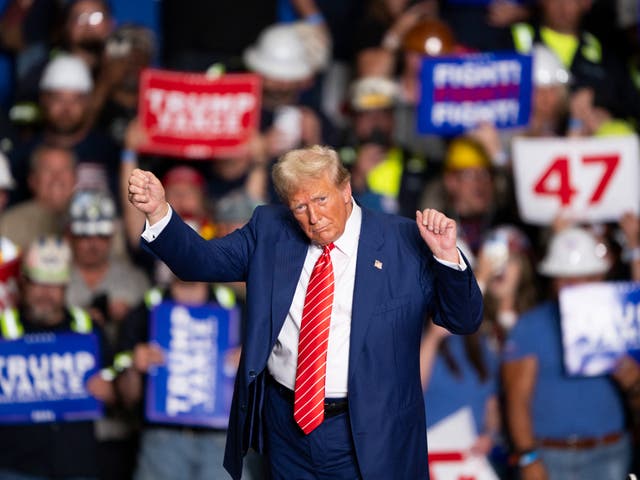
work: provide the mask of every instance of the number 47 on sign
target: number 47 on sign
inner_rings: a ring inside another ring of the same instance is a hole
[[[638,140],[634,135],[627,137],[575,139],[515,139],[513,147],[513,167],[517,201],[521,217],[525,222],[541,225],[550,224],[561,212],[581,221],[596,222],[617,221],[623,213],[630,211],[637,214],[639,209],[639,171]]]

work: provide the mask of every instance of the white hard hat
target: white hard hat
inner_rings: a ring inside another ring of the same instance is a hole
[[[116,210],[114,201],[109,194],[98,190],[82,190],[76,192],[71,201],[69,211],[70,223],[69,227],[72,234],[78,236],[109,236],[113,234],[115,227]]]
[[[368,76],[357,79],[351,86],[351,102],[352,108],[356,111],[367,111],[391,108],[394,104],[397,98],[398,92],[398,88],[395,82],[389,78],[376,76]]]
[[[0,151],[0,189],[13,189],[15,186],[15,181],[10,171],[9,164],[7,157]]]
[[[70,90],[85,93],[89,93],[93,87],[93,82],[89,68],[85,62],[78,56],[66,54],[60,54],[49,61],[41,77],[39,85],[40,90],[44,91],[57,90]]]
[[[605,259],[606,247],[597,241],[593,235],[584,229],[573,227],[561,231],[552,237],[546,256],[539,265],[538,269],[541,274],[552,277],[575,277],[601,274],[606,273],[609,268],[609,262]]]
[[[570,74],[558,57],[552,50],[545,46],[540,44],[533,45],[533,81],[535,86],[552,86],[569,84]]]
[[[276,24],[266,28],[260,35],[256,44],[247,48],[244,53],[244,60],[249,69],[260,74],[277,80],[296,81],[308,78],[313,72],[313,67],[307,54],[302,39],[294,25],[290,24]]]
[[[65,285],[70,281],[71,251],[68,245],[62,238],[56,237],[40,237],[31,243],[23,260],[22,267],[25,276],[34,283],[54,285]]]
[[[21,252],[20,247],[7,237],[0,236],[0,264],[6,263],[11,261],[15,259],[19,256]]]

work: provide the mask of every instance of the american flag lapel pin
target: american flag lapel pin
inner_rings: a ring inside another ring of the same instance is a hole
[[[379,260],[375,260],[374,265],[374,267],[380,270],[382,269],[382,265],[383,265],[381,261]]]

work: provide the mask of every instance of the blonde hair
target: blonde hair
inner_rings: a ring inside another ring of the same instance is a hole
[[[289,197],[296,189],[301,181],[307,179],[318,179],[323,177],[326,172],[337,188],[343,186],[350,180],[350,173],[342,164],[336,151],[329,147],[316,145],[309,147],[290,151],[284,154],[275,164],[272,171],[272,178],[275,190],[283,201],[287,201]]]

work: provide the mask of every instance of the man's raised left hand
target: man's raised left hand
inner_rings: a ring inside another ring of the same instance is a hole
[[[439,259],[456,263],[459,263],[459,255],[456,247],[457,235],[457,226],[456,222],[442,213],[434,209],[426,209],[422,211],[416,211],[416,221],[420,234],[434,255]]]

